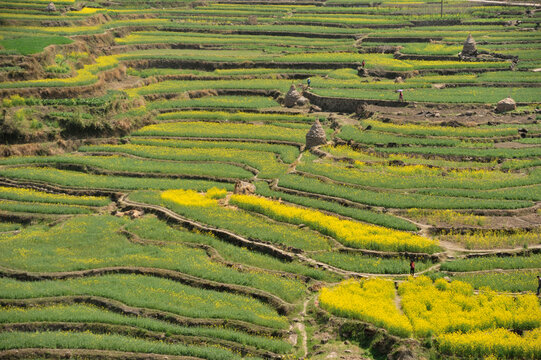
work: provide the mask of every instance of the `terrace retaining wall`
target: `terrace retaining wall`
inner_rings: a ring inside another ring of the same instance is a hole
[[[386,100],[355,99],[351,98],[323,97],[323,96],[317,95],[308,91],[304,91],[303,95],[310,100],[310,103],[318,106],[325,111],[338,112],[351,113],[356,112],[358,107],[365,104],[392,107],[405,107],[411,103]]]

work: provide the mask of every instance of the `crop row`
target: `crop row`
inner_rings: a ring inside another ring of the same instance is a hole
[[[218,148],[180,148],[165,146],[139,145],[125,144],[127,145],[109,145],[93,146],[81,148],[81,151],[93,151],[130,154],[149,159],[153,159],[183,161],[215,161],[232,162],[244,164],[254,167],[260,171],[260,176],[265,178],[278,176],[284,173],[286,169],[286,165],[278,162],[274,153],[250,150],[243,150],[231,148],[226,150]],[[220,175],[227,175],[230,173],[226,172]],[[168,145],[163,143],[159,145]],[[214,171],[219,169],[217,167]]]
[[[27,308],[12,307],[0,308],[0,323],[6,324],[11,323],[46,322],[64,322],[105,323],[109,324],[131,326],[152,331],[166,333],[170,335],[196,336],[204,338],[212,338],[232,341],[241,344],[280,353],[286,352],[291,347],[286,343],[280,340],[261,336],[251,335],[242,332],[224,328],[189,327],[172,324],[163,321],[141,317],[132,317],[119,314],[91,305],[61,305],[55,305]]]
[[[230,189],[234,188],[231,184],[200,180],[159,179],[147,178],[139,178],[115,176],[93,175],[74,171],[53,169],[44,167],[24,167],[17,167],[0,169],[0,175],[11,178],[45,182],[65,186],[81,188],[126,189],[124,190],[151,189],[169,189],[177,187],[181,187],[201,190],[219,186]]]
[[[438,251],[438,246],[432,241],[413,234],[364,224],[349,220],[342,220],[337,217],[324,214],[319,211],[282,204],[276,201],[268,200],[264,198],[247,195],[232,195],[230,203],[244,209],[261,213],[274,219],[299,225],[304,224],[313,229],[327,235],[331,236],[345,245],[358,248],[387,251],[434,252]]]
[[[123,226],[137,226],[137,224],[129,224],[127,220],[108,216],[86,216],[71,219],[58,226],[51,228],[40,226],[28,228],[16,234],[8,234],[1,236],[4,247],[1,262],[6,266],[14,269],[37,272],[46,272],[69,271],[118,266],[132,266],[173,270],[218,282],[248,286],[265,290],[288,300],[294,300],[303,294],[304,288],[301,284],[293,280],[262,273],[241,272],[211,260],[204,250],[189,247],[178,241],[189,237],[188,243],[198,243],[198,238],[207,236],[188,232],[181,232],[177,241],[161,246],[149,244],[143,247],[132,243],[124,236],[119,233]],[[176,260],[184,259],[181,263]]]
[[[513,173],[507,173],[496,171],[469,169],[445,170],[420,165],[402,166],[392,167],[372,166],[360,163],[351,169],[351,164],[320,160],[316,162],[316,158],[312,156],[303,156],[302,161],[297,168],[299,170],[328,177],[332,179],[359,185],[395,189],[434,188],[443,189],[447,188],[456,189],[496,189],[501,188],[533,185],[541,183],[541,173],[537,170],[532,170],[529,174]]]
[[[377,279],[370,279],[361,281],[347,280],[333,287],[321,289],[319,300],[322,307],[339,316],[355,318],[370,322],[387,329],[393,334],[401,336],[435,337],[440,351],[463,356],[477,356],[498,355],[514,358],[534,358],[539,350],[536,346],[537,333],[541,318],[536,297],[531,294],[511,297],[486,291],[475,296],[471,285],[458,281],[448,282],[442,279],[432,282],[429,278],[423,276],[416,278],[410,278],[399,285],[398,289],[404,314],[401,314],[395,304],[396,293],[392,281]],[[521,333],[525,331],[523,337],[516,335],[516,341],[504,342],[489,336],[505,332],[503,339],[511,339],[514,335],[506,332],[510,329]]]
[[[265,113],[259,114],[255,113],[241,112],[207,111],[191,111],[181,111],[159,114],[157,117],[158,120],[199,120],[220,121],[243,122],[253,122],[253,121],[269,123],[270,122],[297,122],[301,123],[308,122],[313,122],[315,118],[310,116],[295,114],[275,114]]]
[[[172,174],[206,176],[212,176],[228,178],[240,178],[244,179],[252,177],[253,174],[237,166],[222,163],[189,161],[185,162],[175,161],[161,161],[131,158],[126,156],[120,156],[116,155],[108,156],[90,156],[68,155],[62,155],[60,156],[36,157],[11,157],[4,160],[0,160],[0,164],[73,164],[85,166],[95,167],[109,171]],[[107,151],[107,149],[98,148],[95,150],[91,147],[89,148],[83,148],[87,151]],[[1,191],[0,192],[0,198],[7,198]],[[54,202],[54,196],[51,201],[43,201],[46,202]]]
[[[244,211],[231,209],[219,206],[218,202],[194,191],[178,190],[170,190],[162,193],[138,191],[130,194],[130,199],[140,202],[165,206],[179,214],[212,226],[230,230],[240,235],[281,245],[285,247],[292,247],[307,250],[330,250],[329,240],[312,231],[304,231],[294,226],[278,223],[272,223],[265,219],[248,213]]]
[[[133,133],[134,136],[174,136],[178,137],[233,138],[274,140],[287,141],[300,143],[304,143],[305,139],[306,131],[301,129],[285,129],[281,127],[270,125],[240,124],[222,123],[194,122],[178,122],[176,123],[165,123],[149,125]]]
[[[512,209],[532,206],[534,202],[521,200],[501,200],[469,198],[458,195],[454,196],[432,195],[426,195],[414,193],[386,192],[370,191],[336,184],[328,183],[304,176],[290,175],[285,175],[280,178],[279,186],[283,187],[318,194],[337,197],[372,206],[381,206],[389,208],[419,208],[442,209]]]
[[[399,230],[414,231],[418,230],[416,226],[410,222],[399,218],[389,214],[379,213],[367,210],[351,207],[344,206],[334,202],[318,199],[290,194],[283,192],[272,190],[266,182],[259,182],[256,184],[257,190],[257,194],[275,199],[282,199],[288,202],[299,205],[311,208],[330,212],[357,220]]]

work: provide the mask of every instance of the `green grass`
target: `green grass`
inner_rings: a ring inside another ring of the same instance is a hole
[[[409,208],[452,209],[511,209],[531,206],[533,203],[529,201],[516,201],[468,198],[462,197],[420,195],[413,193],[385,192],[381,192],[366,190],[334,184],[325,183],[315,179],[301,176],[289,175],[285,175],[280,178],[279,186],[324,195],[339,197],[363,204],[374,206],[382,206],[392,208]]]
[[[23,282],[7,278],[0,279],[0,295],[4,298],[14,299],[48,297],[53,296],[90,295],[105,297],[116,300],[132,306],[148,308],[165,311],[184,316],[196,318],[212,318],[233,319],[246,321],[254,324],[276,328],[284,328],[288,325],[286,319],[280,316],[269,306],[249,297],[210,290],[205,290],[183,285],[171,280],[139,275],[106,275],[95,277],[89,277],[77,279],[30,282]],[[195,302],[198,306],[194,307]]]
[[[541,147],[535,147],[514,149],[496,148],[479,149],[463,148],[454,147],[450,148],[442,147],[423,147],[409,146],[411,147],[378,148],[376,151],[389,154],[393,153],[394,154],[400,153],[414,155],[431,155],[443,157],[451,156],[458,157],[472,157],[484,159],[488,161],[502,159],[514,159],[533,158],[541,156]]]
[[[156,192],[137,191],[130,194],[130,200],[152,204],[163,205],[179,214],[212,226],[232,231],[240,235],[250,238],[267,241],[273,243],[305,250],[328,250],[330,247],[328,240],[322,236],[310,230],[302,229],[292,225],[280,223],[274,223],[265,219],[241,210],[235,210],[222,207],[216,205],[210,206],[186,206],[170,201],[161,199],[160,194]]]
[[[136,159],[125,156],[116,155],[108,156],[93,156],[64,155],[60,156],[36,157],[11,157],[4,160],[0,160],[0,164],[73,164],[94,167],[110,171],[125,172],[156,173],[161,174],[184,175],[195,175],[215,177],[237,178],[246,179],[252,177],[253,174],[237,166],[213,162],[208,162],[188,161],[184,162],[178,161],[161,161],[141,159]],[[80,151],[93,151],[92,148],[84,148]],[[0,190],[0,198],[5,197]]]
[[[140,137],[130,138],[130,143],[138,145],[163,146],[175,148],[208,149],[212,150],[213,149],[222,149],[226,151],[230,151],[227,149],[238,150],[244,150],[274,153],[280,157],[284,163],[291,163],[295,161],[299,155],[299,151],[298,147],[294,146],[274,144],[260,143],[246,142],[210,140],[209,141],[201,140],[203,141],[193,140],[155,139]],[[83,151],[86,149],[93,149],[90,147],[82,147]]]
[[[70,39],[62,36],[34,36],[30,37],[21,37],[17,38],[7,39],[0,40],[0,44],[5,50],[9,51],[13,51],[18,54],[23,55],[29,55],[41,52],[46,47],[50,45],[60,45],[69,44],[74,41]]]
[[[132,326],[156,332],[161,332],[170,335],[196,336],[203,338],[213,338],[231,341],[241,344],[280,353],[284,353],[290,350],[291,346],[287,343],[278,339],[246,334],[241,332],[225,328],[185,327],[149,318],[125,316],[95,306],[75,304],[76,305],[57,305],[27,308],[10,307],[0,308],[0,323],[54,322],[103,323],[118,325]]]
[[[75,214],[89,214],[94,211],[86,207],[75,205],[70,205],[48,204],[28,202],[22,202],[7,200],[0,200],[0,211],[9,212],[21,212],[25,213],[48,214],[56,214],[60,215]]]
[[[55,194],[37,191],[30,189],[23,189],[7,187],[0,187],[0,199],[29,202],[57,204],[90,206],[106,206],[111,202],[109,198],[105,197],[89,196],[77,196],[62,194]],[[10,156],[9,160],[13,160],[14,158]]]
[[[476,271],[498,269],[514,269],[537,268],[541,268],[541,255],[535,254],[536,255],[524,256],[519,256],[499,257],[495,256],[455,260],[446,262],[441,265],[441,270],[447,271],[458,272]]]
[[[486,88],[480,87],[464,87],[439,89],[431,88],[425,88],[409,89],[405,85],[404,100],[407,101],[445,103],[474,103],[495,104],[502,99],[510,96],[518,102],[535,103],[539,101],[537,94],[536,88],[526,88],[490,87]],[[352,91],[349,89],[338,89],[314,88],[313,92],[320,96],[381,100],[389,100],[398,101],[398,94],[393,90],[378,91],[369,88]]]
[[[307,266],[296,261],[283,261],[274,257],[258,252],[252,251],[246,248],[236,246],[213,236],[186,236],[184,231],[166,225],[155,217],[150,215],[128,224],[127,229],[141,237],[146,239],[162,241],[164,239],[174,242],[181,241],[187,243],[204,244],[212,247],[227,261],[235,263],[245,264],[263,269],[282,271],[305,276],[318,280],[331,281],[336,281],[339,277],[329,272]]]
[[[536,245],[541,244],[541,228],[538,227],[530,230],[519,229],[512,232],[508,232],[504,230],[479,230],[466,232],[466,233],[450,231],[439,235],[439,239],[460,244],[468,249],[480,249],[503,248],[515,248],[526,247],[530,245]]]
[[[40,226],[30,227],[17,234],[0,236],[0,241],[4,250],[0,256],[0,263],[11,268],[36,272],[72,271],[115,266],[135,266],[173,270],[218,282],[242,285],[260,289],[274,294],[288,301],[295,301],[304,294],[305,286],[297,281],[264,273],[242,272],[214,261],[201,249],[194,249],[183,244],[185,240],[190,243],[197,243],[206,236],[180,231],[175,242],[167,242],[165,246],[132,244],[125,236],[120,234],[122,227],[128,225],[130,221],[107,215],[104,216],[94,216],[76,217],[54,227]],[[159,223],[163,227],[166,223]]]
[[[290,122],[298,122],[302,123],[307,122],[312,122],[316,119],[311,116],[292,114],[253,113],[243,112],[204,111],[181,111],[177,112],[165,113],[157,115],[157,120],[208,120],[213,121],[252,122],[275,122],[279,121]]]
[[[134,136],[169,136],[186,137],[223,138],[232,138],[253,139],[272,140],[287,141],[299,143],[305,143],[306,130],[302,129],[285,129],[281,127],[273,125],[264,125],[246,124],[224,123],[194,122],[176,122],[174,123],[162,123],[147,126],[133,133]]]
[[[419,230],[415,225],[410,222],[391,215],[350,207],[343,206],[338,203],[301,196],[293,195],[278,191],[271,190],[266,182],[257,182],[257,193],[262,196],[285,200],[292,203],[311,208],[327,211],[352,218],[356,220],[383,226],[400,230],[413,231]]]
[[[249,109],[253,108],[257,109],[262,108],[266,108],[278,106],[277,102],[271,98],[266,97],[254,96],[208,96],[206,97],[190,99],[168,100],[158,101],[150,103],[147,107],[150,110],[178,109],[181,108],[230,108]]]
[[[498,274],[499,273],[491,274],[466,274],[452,277],[453,279],[469,283],[476,289],[487,287],[497,291],[511,292],[534,291],[537,289],[537,280],[536,278],[537,272],[532,272],[517,270],[518,271]]]
[[[126,145],[105,145],[88,147],[84,147],[79,150],[84,151],[100,151],[114,153],[121,153],[134,155],[150,159],[181,161],[224,162],[235,164],[245,164],[260,170],[259,175],[263,178],[279,176],[286,172],[287,166],[277,161],[274,153],[262,151],[233,149],[209,148],[181,148],[165,146],[137,145],[128,144]],[[157,145],[168,145],[168,143],[160,143],[158,139],[157,141],[153,142]],[[171,186],[174,188],[179,186]]]
[[[226,350],[210,347],[204,347],[191,345],[175,344],[170,344],[162,342],[144,340],[120,335],[110,334],[102,334],[67,332],[36,332],[32,333],[24,332],[5,332],[0,334],[0,350],[24,348],[56,348],[65,349],[76,348],[89,349],[112,350],[129,352],[150,353],[177,355],[198,356],[196,357],[212,360],[219,360],[240,359],[240,357]]]
[[[217,186],[229,189],[233,188],[232,184],[200,180],[159,179],[122,177],[118,176],[92,175],[73,171],[63,170],[41,167],[19,167],[17,168],[8,168],[0,169],[0,175],[11,178],[46,182],[68,187],[87,188],[120,189],[126,190],[149,189],[161,189],[182,188],[202,190],[211,188]]]
[[[507,173],[499,171],[492,171],[472,169],[454,170],[448,170],[418,166],[409,167],[405,166],[400,167],[357,164],[353,165],[343,162],[321,160],[313,155],[305,155],[296,169],[302,171],[328,177],[335,180],[358,185],[391,189],[419,189],[418,193],[426,193],[447,196],[469,197],[468,193],[464,193],[457,189],[488,190],[502,188],[534,185],[541,184],[541,172],[536,170],[532,171],[528,174]],[[479,197],[488,198],[493,197],[489,195]],[[432,187],[439,190],[431,190]],[[500,198],[495,194],[494,198]]]
[[[14,223],[4,222],[0,222],[0,232],[6,232],[19,230],[22,226],[20,224]]]
[[[364,256],[360,254],[350,253],[325,252],[311,254],[311,257],[315,259],[340,268],[350,271],[374,274],[409,274],[410,268],[409,266],[410,262],[408,259],[398,258],[389,259],[376,257]],[[416,262],[416,271],[422,271],[433,265],[429,262]]]

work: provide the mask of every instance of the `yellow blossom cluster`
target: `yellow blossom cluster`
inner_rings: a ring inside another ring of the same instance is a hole
[[[458,331],[465,332],[484,329],[503,328],[527,330],[541,326],[541,313],[537,299],[534,295],[522,295],[513,297],[504,295],[498,295],[488,289],[475,296],[471,284],[459,281],[449,283],[442,278],[433,283],[428,277],[421,276],[401,284],[398,291],[402,299],[402,305],[404,312],[411,321],[416,335],[422,337]]]
[[[360,281],[351,279],[343,282],[336,286],[329,288],[323,288],[319,296],[319,302],[322,307],[335,314],[341,316],[354,318],[373,323],[377,326],[388,329],[393,334],[406,337],[412,335],[412,328],[408,319],[400,313],[394,302],[396,295],[393,283],[382,279],[371,279]]]
[[[536,329],[524,332],[523,337],[507,329],[497,328],[499,329],[484,331],[475,331],[464,334],[465,333],[457,332],[440,335],[437,339],[439,350],[443,353],[452,354],[469,358],[481,358],[488,353],[495,355],[494,359],[512,358],[521,359],[541,359],[541,328]]]
[[[438,248],[434,241],[414,234],[366,224],[355,221],[341,219],[335,216],[327,215],[319,211],[282,204],[276,201],[249,195],[232,195],[231,203],[248,210],[259,212],[277,220],[306,225],[315,230],[333,237],[345,245],[357,248],[362,248],[387,251],[435,252]]]
[[[204,195],[192,190],[187,190],[180,189],[176,190],[171,190],[165,191],[161,193],[161,198],[165,200],[171,201],[184,206],[195,206],[202,207],[213,206],[217,204],[216,200],[215,200],[209,196]]]

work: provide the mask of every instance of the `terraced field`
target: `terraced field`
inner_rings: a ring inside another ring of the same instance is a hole
[[[0,0],[0,359],[402,359],[541,359],[541,314],[536,276],[541,273],[541,5],[524,1],[302,0],[236,1],[73,0]]]

